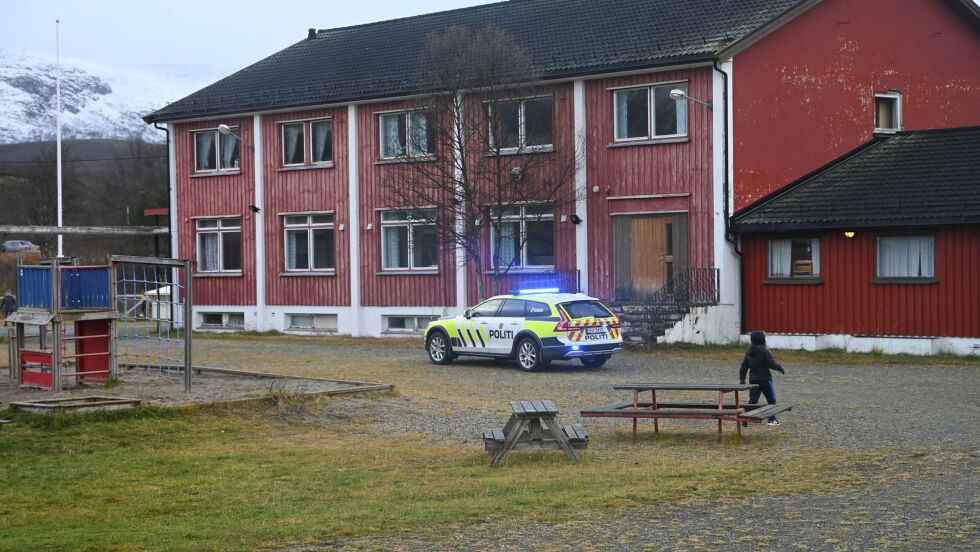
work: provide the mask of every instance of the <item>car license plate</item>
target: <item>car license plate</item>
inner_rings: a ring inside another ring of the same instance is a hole
[[[587,327],[586,330],[586,334],[590,335],[595,334],[605,334],[606,330],[604,326],[602,327]]]

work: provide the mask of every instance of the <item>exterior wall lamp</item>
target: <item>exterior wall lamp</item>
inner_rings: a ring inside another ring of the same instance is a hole
[[[844,232],[844,236],[849,239],[853,238],[855,234],[855,231],[851,230],[845,230]]]
[[[672,89],[669,93],[670,97],[676,101],[680,101],[686,99],[706,106],[709,110],[713,110],[712,104],[696,99],[687,95],[683,90],[679,89]]]
[[[237,134],[231,131],[231,129],[228,125],[224,124],[219,124],[217,129],[220,134],[226,136],[230,135],[236,137],[240,141],[244,143],[253,151],[255,149],[253,145],[247,141]]]

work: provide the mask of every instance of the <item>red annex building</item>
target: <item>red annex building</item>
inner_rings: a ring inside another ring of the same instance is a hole
[[[197,261],[194,326],[198,328],[337,332],[361,336],[417,330],[433,317],[459,312],[479,299],[478,281],[490,282],[456,250],[425,254],[429,220],[405,213],[384,188],[400,164],[430,155],[434,163],[451,163],[453,152],[390,148],[393,139],[433,132],[415,106],[424,92],[418,63],[427,35],[455,26],[500,29],[531,55],[534,97],[493,104],[514,117],[510,124],[521,143],[505,159],[519,169],[523,160],[569,155],[581,160],[567,183],[572,205],[509,205],[507,225],[527,242],[509,248],[486,231],[479,246],[489,253],[504,250],[511,261],[507,286],[547,280],[611,301],[677,303],[663,340],[730,343],[742,334],[741,249],[728,224],[733,213],[884,133],[980,124],[978,10],[970,0],[735,0],[515,0],[341,29],[311,30],[305,39],[144,118],[149,123],[166,123],[171,143],[172,224],[176,255]],[[463,106],[484,104],[477,94],[461,94]]]

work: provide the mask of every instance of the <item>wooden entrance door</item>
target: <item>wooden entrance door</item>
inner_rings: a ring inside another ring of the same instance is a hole
[[[616,216],[614,220],[615,238],[616,297],[620,300],[642,299],[671,284],[675,270],[675,252],[686,251],[686,240],[684,234],[677,231],[686,227],[686,215],[667,215]],[[680,257],[687,257],[682,252]]]

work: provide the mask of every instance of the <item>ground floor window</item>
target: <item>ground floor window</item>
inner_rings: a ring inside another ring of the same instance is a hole
[[[794,278],[798,277],[815,278],[820,276],[820,243],[819,239],[799,238],[791,239],[774,239],[768,241],[768,278]]]
[[[334,215],[330,213],[323,214],[300,214],[283,216],[285,245],[285,266],[287,271],[331,271],[335,270]]]
[[[877,238],[876,249],[876,276],[884,278],[934,278],[935,252],[935,245],[934,236],[883,236]]]
[[[526,204],[510,206],[501,210],[495,207],[490,210],[491,222],[495,224],[499,215],[501,222],[499,229],[495,227],[492,233],[493,262],[495,266],[519,268],[553,268],[555,260],[554,221],[554,210],[552,204]]]
[[[438,246],[436,238],[435,211],[430,208],[417,211],[407,210],[382,211],[381,216],[381,235],[382,267],[386,270],[413,270],[418,269],[431,270],[438,267]]]
[[[196,219],[197,261],[197,272],[240,272],[242,267],[241,221],[241,217],[226,218]]]
[[[410,332],[420,332],[424,331],[430,322],[435,320],[439,317],[427,315],[392,315],[384,317],[384,331],[393,333]]]

